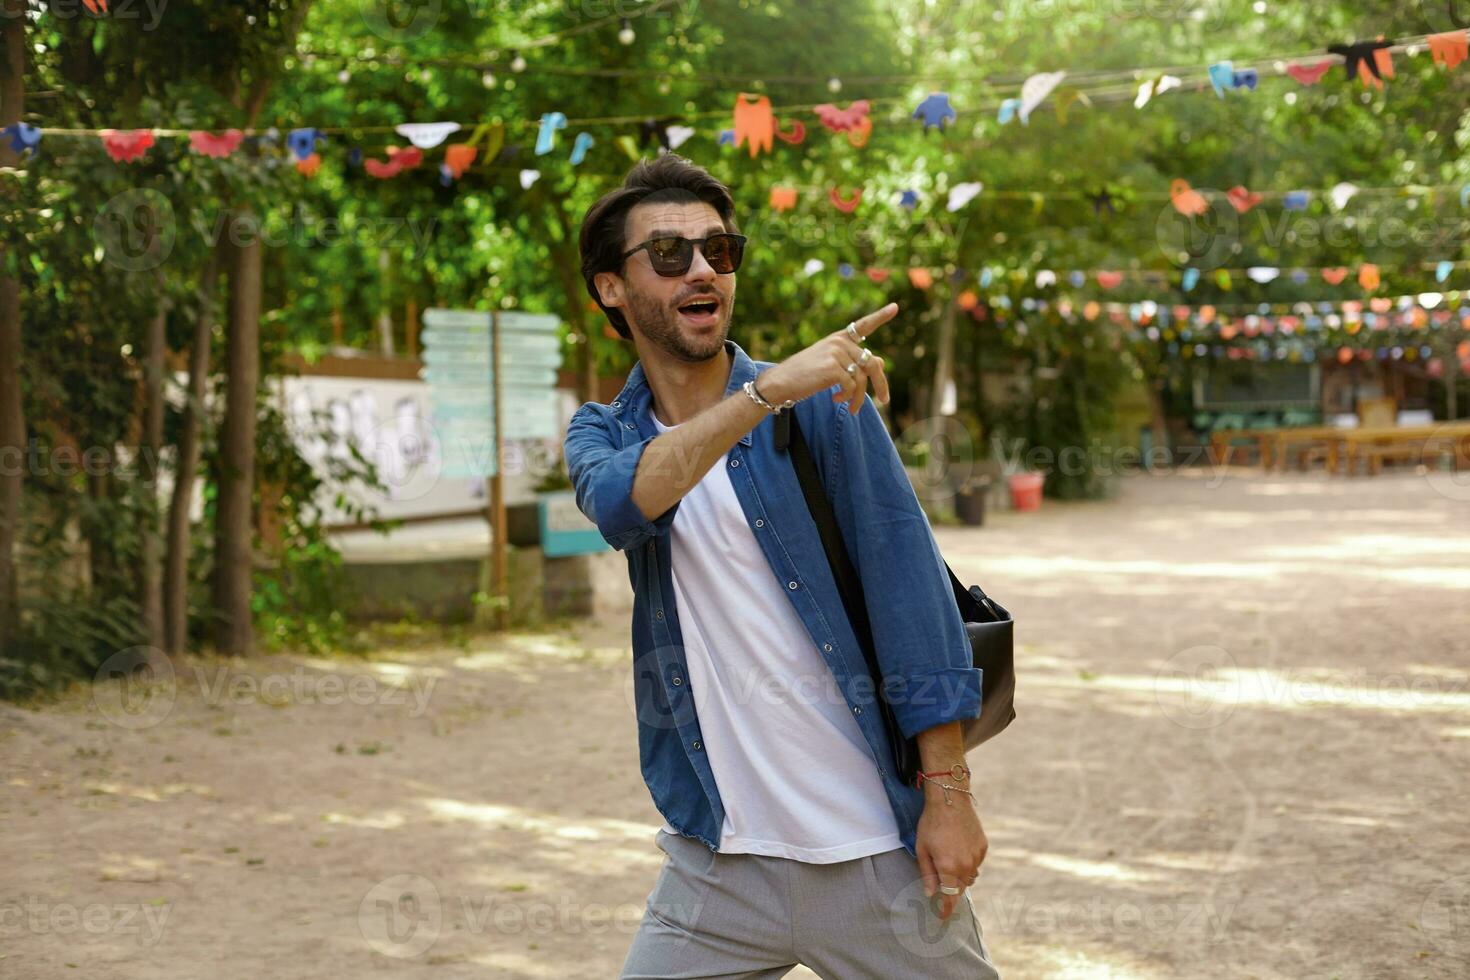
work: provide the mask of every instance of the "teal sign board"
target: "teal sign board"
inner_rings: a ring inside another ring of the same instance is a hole
[[[492,338],[494,326],[491,312],[431,309],[423,314],[424,378],[429,383],[432,418],[442,449],[443,475],[454,477],[487,477],[494,476],[497,454],[493,436],[494,411]],[[501,350],[501,400],[505,415],[501,430],[504,439],[549,439],[561,436],[555,382],[562,359],[557,317],[504,311],[498,315]]]
[[[562,557],[612,550],[594,524],[585,517],[577,506],[573,490],[542,493],[539,497],[539,512],[542,550],[545,557]]]

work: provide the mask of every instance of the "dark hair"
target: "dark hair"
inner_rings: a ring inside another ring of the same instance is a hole
[[[581,269],[588,292],[623,338],[631,340],[631,332],[622,311],[604,306],[594,282],[595,275],[602,272],[620,272],[623,267],[627,216],[632,207],[649,200],[699,200],[715,208],[727,232],[739,232],[733,216],[734,204],[728,188],[702,168],[675,154],[668,153],[638,162],[627,174],[621,186],[600,198],[586,213],[580,231]]]

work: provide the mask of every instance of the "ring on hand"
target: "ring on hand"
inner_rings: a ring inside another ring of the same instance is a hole
[[[846,329],[851,338],[856,342],[861,344],[863,338],[858,332],[855,322],[851,322],[847,325]]]
[[[959,887],[946,885],[940,885],[940,891],[942,894],[952,896],[960,894],[962,890]]]
[[[872,350],[864,347],[858,364],[865,364],[872,358]]]
[[[850,376],[855,376],[857,369],[857,364],[853,363],[848,364],[846,369]]]

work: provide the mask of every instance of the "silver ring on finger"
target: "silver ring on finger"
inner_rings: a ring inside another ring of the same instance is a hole
[[[847,325],[846,329],[849,335],[854,342],[861,344],[864,338],[858,332],[855,322],[851,322]]]
[[[952,896],[961,894],[962,889],[956,886],[944,885],[940,885],[940,891],[942,894]]]
[[[850,376],[855,377],[859,366],[855,363],[849,363],[845,369]]]
[[[860,365],[864,365],[872,358],[872,350],[868,348],[864,347],[858,363]]]

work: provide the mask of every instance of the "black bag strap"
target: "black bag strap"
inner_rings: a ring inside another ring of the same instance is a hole
[[[778,420],[778,446],[784,434],[789,438],[791,459],[809,509],[814,520],[837,585],[846,613],[862,648],[867,665],[875,684],[882,685],[883,674],[877,661],[875,645],[860,580],[847,552],[832,506],[826,495],[814,460],[792,410],[786,409]],[[789,426],[789,436],[779,430]]]
[[[782,410],[776,421],[776,444],[778,448],[788,448],[809,509],[816,524],[846,611],[861,644],[874,679],[883,677],[877,666],[875,648],[860,580],[846,549],[832,506],[825,493],[820,475],[792,409]],[[997,622],[1011,617],[999,609],[978,585],[967,590],[945,560],[945,566],[956,602],[965,622]]]

